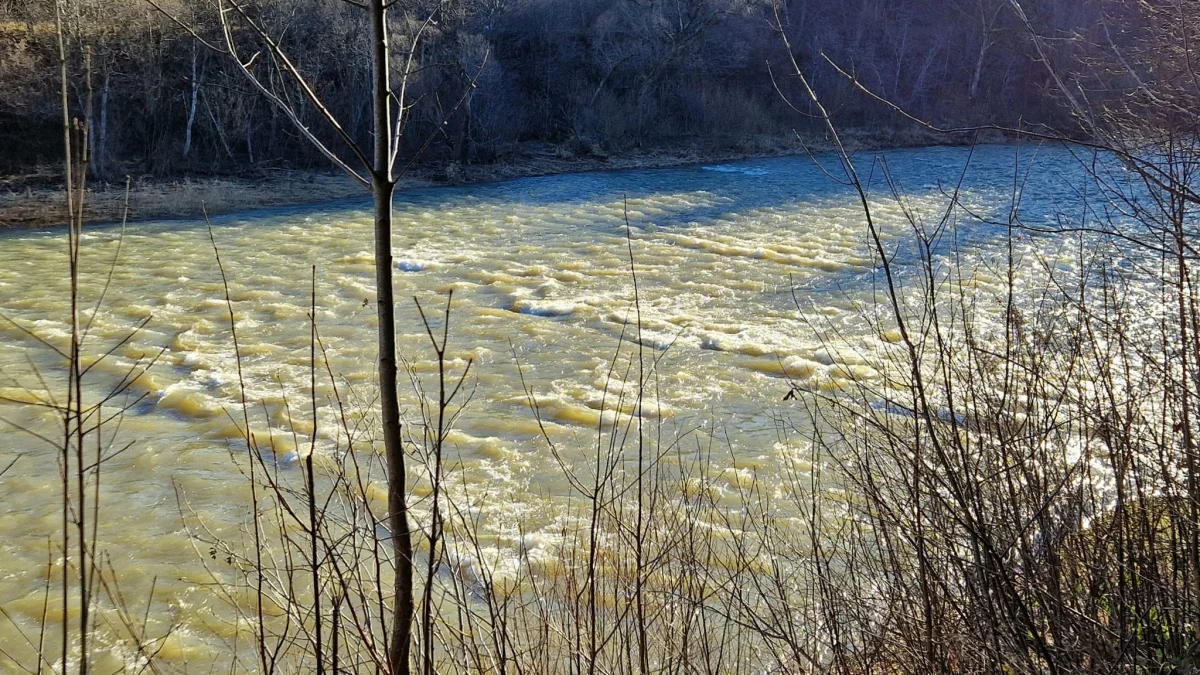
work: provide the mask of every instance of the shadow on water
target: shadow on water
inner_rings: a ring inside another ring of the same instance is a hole
[[[835,154],[762,159],[661,169],[608,171],[556,175],[465,186],[411,189],[396,193],[394,246],[399,257],[422,246],[429,219],[446,220],[448,235],[469,245],[476,223],[486,222],[498,230],[511,229],[514,234],[489,241],[491,245],[529,246],[534,251],[550,238],[586,258],[586,244],[599,244],[623,257],[624,203],[629,202],[630,223],[639,230],[671,235],[713,228],[736,237],[746,219],[758,219],[761,238],[747,245],[798,241],[830,214],[867,240],[866,224],[855,191],[845,181]],[[936,227],[957,185],[962,184],[962,202],[989,222],[1005,222],[1017,194],[1021,220],[1036,226],[1051,226],[1097,189],[1079,157],[1061,146],[999,146],[914,148],[855,155],[854,163],[867,188],[880,227],[890,235],[886,243],[895,271],[902,276],[916,268],[922,253],[892,196],[893,184],[926,229]],[[304,250],[303,228],[339,226],[349,220],[370,222],[370,198],[365,197],[292,207],[275,207],[211,217],[214,227],[247,231],[298,228],[294,249]],[[848,265],[805,274],[793,282],[787,264],[778,267],[779,283],[759,296],[771,307],[790,304],[787,296],[798,290],[815,297],[836,298],[870,286],[878,266]],[[998,245],[1009,235],[1007,229],[960,213],[952,235],[944,232],[934,245],[933,255],[947,255],[953,246],[977,250]],[[153,239],[157,233],[205,229],[203,219],[132,222],[127,231],[135,237]],[[59,230],[0,233],[0,239],[61,236]],[[88,233],[111,238],[119,225],[88,226]],[[361,237],[364,251],[370,248],[369,232],[359,228],[345,235]],[[498,308],[512,302],[504,292],[492,299]],[[516,234],[530,222],[535,231]],[[422,220],[421,227],[405,227]]]
[[[517,212],[523,207],[541,207],[567,212],[588,204],[618,204],[626,199],[633,202],[673,193],[705,193],[712,196],[710,203],[691,205],[655,219],[658,227],[686,227],[691,223],[736,216],[749,210],[829,204],[855,198],[852,189],[841,180],[842,173],[835,154],[823,153],[818,155],[771,158],[669,168],[602,171],[523,178],[483,184],[410,189],[397,192],[395,204],[398,218],[415,211],[452,211],[456,208],[503,205]],[[951,191],[961,178],[968,191],[983,192],[1006,203],[1012,192],[1015,174],[1035,177],[1024,188],[1024,206],[1051,210],[1075,198],[1086,175],[1078,159],[1062,147],[997,145],[969,148],[948,146],[904,149],[854,155],[855,164],[873,198],[890,199],[889,189],[878,160],[882,160],[906,196],[918,199]],[[270,207],[211,217],[216,227],[274,225],[293,220],[328,220],[370,210],[370,197],[366,196],[297,206]],[[131,227],[146,233],[158,230],[204,227],[203,219],[189,218],[132,222]],[[0,232],[0,238],[56,235],[61,228],[43,230]],[[119,228],[119,222],[88,226],[93,232]],[[623,224],[620,218],[609,218],[614,226]]]

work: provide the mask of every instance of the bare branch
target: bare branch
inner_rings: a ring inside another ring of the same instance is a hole
[[[395,130],[393,134],[393,145],[389,154],[388,165],[390,169],[394,169],[396,159],[398,154],[403,131],[403,121],[405,117],[405,103],[408,85],[411,76],[414,72],[412,66],[419,43],[425,31],[433,22],[436,12],[429,15],[421,25],[413,39],[407,55],[399,93],[395,97],[397,101],[397,110],[395,124]]]
[[[176,16],[166,10],[154,0],[146,0],[154,9],[177,25],[188,33],[196,40],[209,49],[215,52],[225,54],[231,53],[226,49],[224,49],[204,39],[195,29],[184,22]]]
[[[294,109],[266,86],[248,69],[257,55],[244,63],[236,48],[231,26],[225,15],[224,0],[217,0],[220,8],[219,14],[223,33],[229,53],[245,77],[290,120],[300,133],[307,139],[324,155],[352,178],[369,189],[371,184],[369,180],[356,171],[323,144],[302,121]]]
[[[230,6],[235,9],[268,47],[275,58],[284,65],[287,72],[301,89],[305,95],[326,121],[337,133],[348,147],[365,167],[370,167],[371,163],[363,151],[344,129],[341,124],[325,105],[275,40],[251,18],[235,0],[228,0]],[[235,48],[232,39],[231,29],[223,10],[220,16],[231,54]],[[242,71],[252,77],[247,64]],[[227,0],[218,0],[219,7]],[[364,181],[356,174],[352,174],[362,182]]]

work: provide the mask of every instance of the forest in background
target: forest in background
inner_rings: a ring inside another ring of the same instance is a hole
[[[415,0],[392,11],[393,36],[401,50],[423,31],[414,55],[404,142],[406,155],[440,167],[502,161],[521,147],[543,146],[563,157],[598,157],[657,148],[768,153],[793,134],[823,134],[823,122],[804,106],[794,111],[787,101],[802,101],[794,78],[773,76],[791,68],[784,41],[777,33],[775,11],[799,62],[842,129],[892,137],[901,146],[915,125],[858,89],[831,61],[875,93],[926,121],[945,125],[1046,125],[1062,131],[1075,125],[1017,12],[1004,0],[786,0],[774,5],[764,0]],[[71,104],[83,117],[91,81],[90,173],[96,181],[118,181],[126,174],[156,177],[244,174],[263,169],[325,168],[328,163],[277,109],[251,88],[228,59],[205,48],[146,0],[73,0],[66,5],[65,28],[73,45]],[[28,174],[62,161],[57,51],[52,0],[0,0],[0,174]],[[358,142],[367,146],[371,133],[369,46],[360,11],[348,4],[318,0],[251,0],[245,9],[267,27]],[[1115,91],[1105,69],[1089,64],[1089,51],[1106,54],[1138,43],[1140,24],[1133,3],[1080,0],[1039,0],[1021,5],[1052,51],[1044,55],[1093,101]],[[215,5],[207,0],[163,0],[156,4],[220,44]],[[334,136],[298,91],[293,101],[310,128],[322,138]],[[277,86],[292,86],[283,73],[269,73],[266,58],[252,65]],[[250,56],[258,49],[250,35],[238,35]],[[82,53],[91,52],[90,75]]]

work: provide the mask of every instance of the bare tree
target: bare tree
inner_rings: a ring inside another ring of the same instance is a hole
[[[406,98],[421,36],[433,21],[433,14],[421,23],[402,54],[399,81],[392,82],[392,47],[388,14],[396,0],[342,0],[365,13],[369,26],[373,147],[364,149],[332,112],[264,21],[253,15],[249,4],[235,0],[217,0],[221,40],[209,42],[195,29],[152,0],[146,1],[188,31],[197,41],[231,59],[245,79],[298,129],[311,144],[344,172],[371,191],[374,201],[375,262],[377,291],[379,404],[388,475],[388,521],[393,552],[395,588],[392,623],[387,652],[390,673],[409,673],[414,609],[412,534],[409,527],[405,459],[398,399],[392,236],[393,198],[397,181],[412,164],[412,159],[397,170],[407,111]],[[346,159],[327,144],[306,124],[302,104],[317,113],[351,158]],[[259,50],[247,56],[239,37],[247,33]],[[296,91],[286,91],[280,82],[288,82]]]

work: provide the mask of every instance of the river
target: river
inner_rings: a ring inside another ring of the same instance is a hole
[[[399,348],[407,369],[430,392],[437,366],[413,297],[438,326],[447,294],[453,291],[448,362],[455,376],[470,362],[469,400],[449,439],[449,461],[464,483],[487,487],[490,518],[499,524],[521,518],[526,532],[551,528],[571,489],[549,443],[566,465],[585,464],[598,432],[635,410],[629,396],[618,404],[610,366],[620,346],[626,369],[639,341],[653,372],[653,396],[642,404],[642,416],[669,437],[702,437],[715,469],[736,484],[791,450],[777,422],[801,413],[786,397],[791,383],[830,392],[876,376],[871,355],[897,338],[893,331],[874,329],[880,277],[860,204],[831,157],[797,157],[656,170],[564,175],[475,186],[416,190],[397,194],[395,211]],[[206,224],[195,219],[85,228],[81,293],[88,363],[114,347],[88,374],[85,397],[93,402],[126,377],[128,388],[107,406],[131,408],[104,428],[101,443],[114,455],[104,467],[101,542],[128,596],[145,598],[152,584],[158,623],[178,625],[161,657],[194,663],[219,658],[221,631],[197,560],[204,555],[181,526],[181,509],[208,520],[216,530],[235,531],[248,512],[239,384],[224,289]],[[234,310],[252,432],[285,472],[311,446],[309,306],[313,301],[324,353],[317,384],[316,453],[328,452],[343,440],[334,393],[359,411],[372,408],[376,329],[370,204],[362,200],[221,216],[211,220]],[[56,412],[35,402],[65,398],[64,365],[52,348],[66,348],[70,323],[65,230],[0,233],[0,312],[12,321],[0,320],[0,466],[19,460],[0,481],[0,605],[29,632],[40,620],[46,567],[62,519],[56,453],[49,443],[62,434]],[[1018,189],[1025,223],[1046,224],[1078,202],[1083,174],[1075,157],[1060,148],[989,147],[898,150],[881,155],[912,210],[936,223],[957,184],[972,212],[1004,221]],[[919,253],[900,205],[889,195],[881,166],[862,156],[860,169],[870,186],[872,209],[901,280]],[[982,262],[1003,248],[1007,230],[957,214],[954,225],[961,249]],[[1003,279],[981,262],[973,280],[984,293],[1002,289]],[[1054,244],[1029,236],[1018,241],[1023,253],[1056,256]],[[402,405],[409,422],[420,421],[413,388],[402,374]],[[0,645],[21,641],[11,622],[0,619]],[[693,441],[680,452],[699,453]]]

